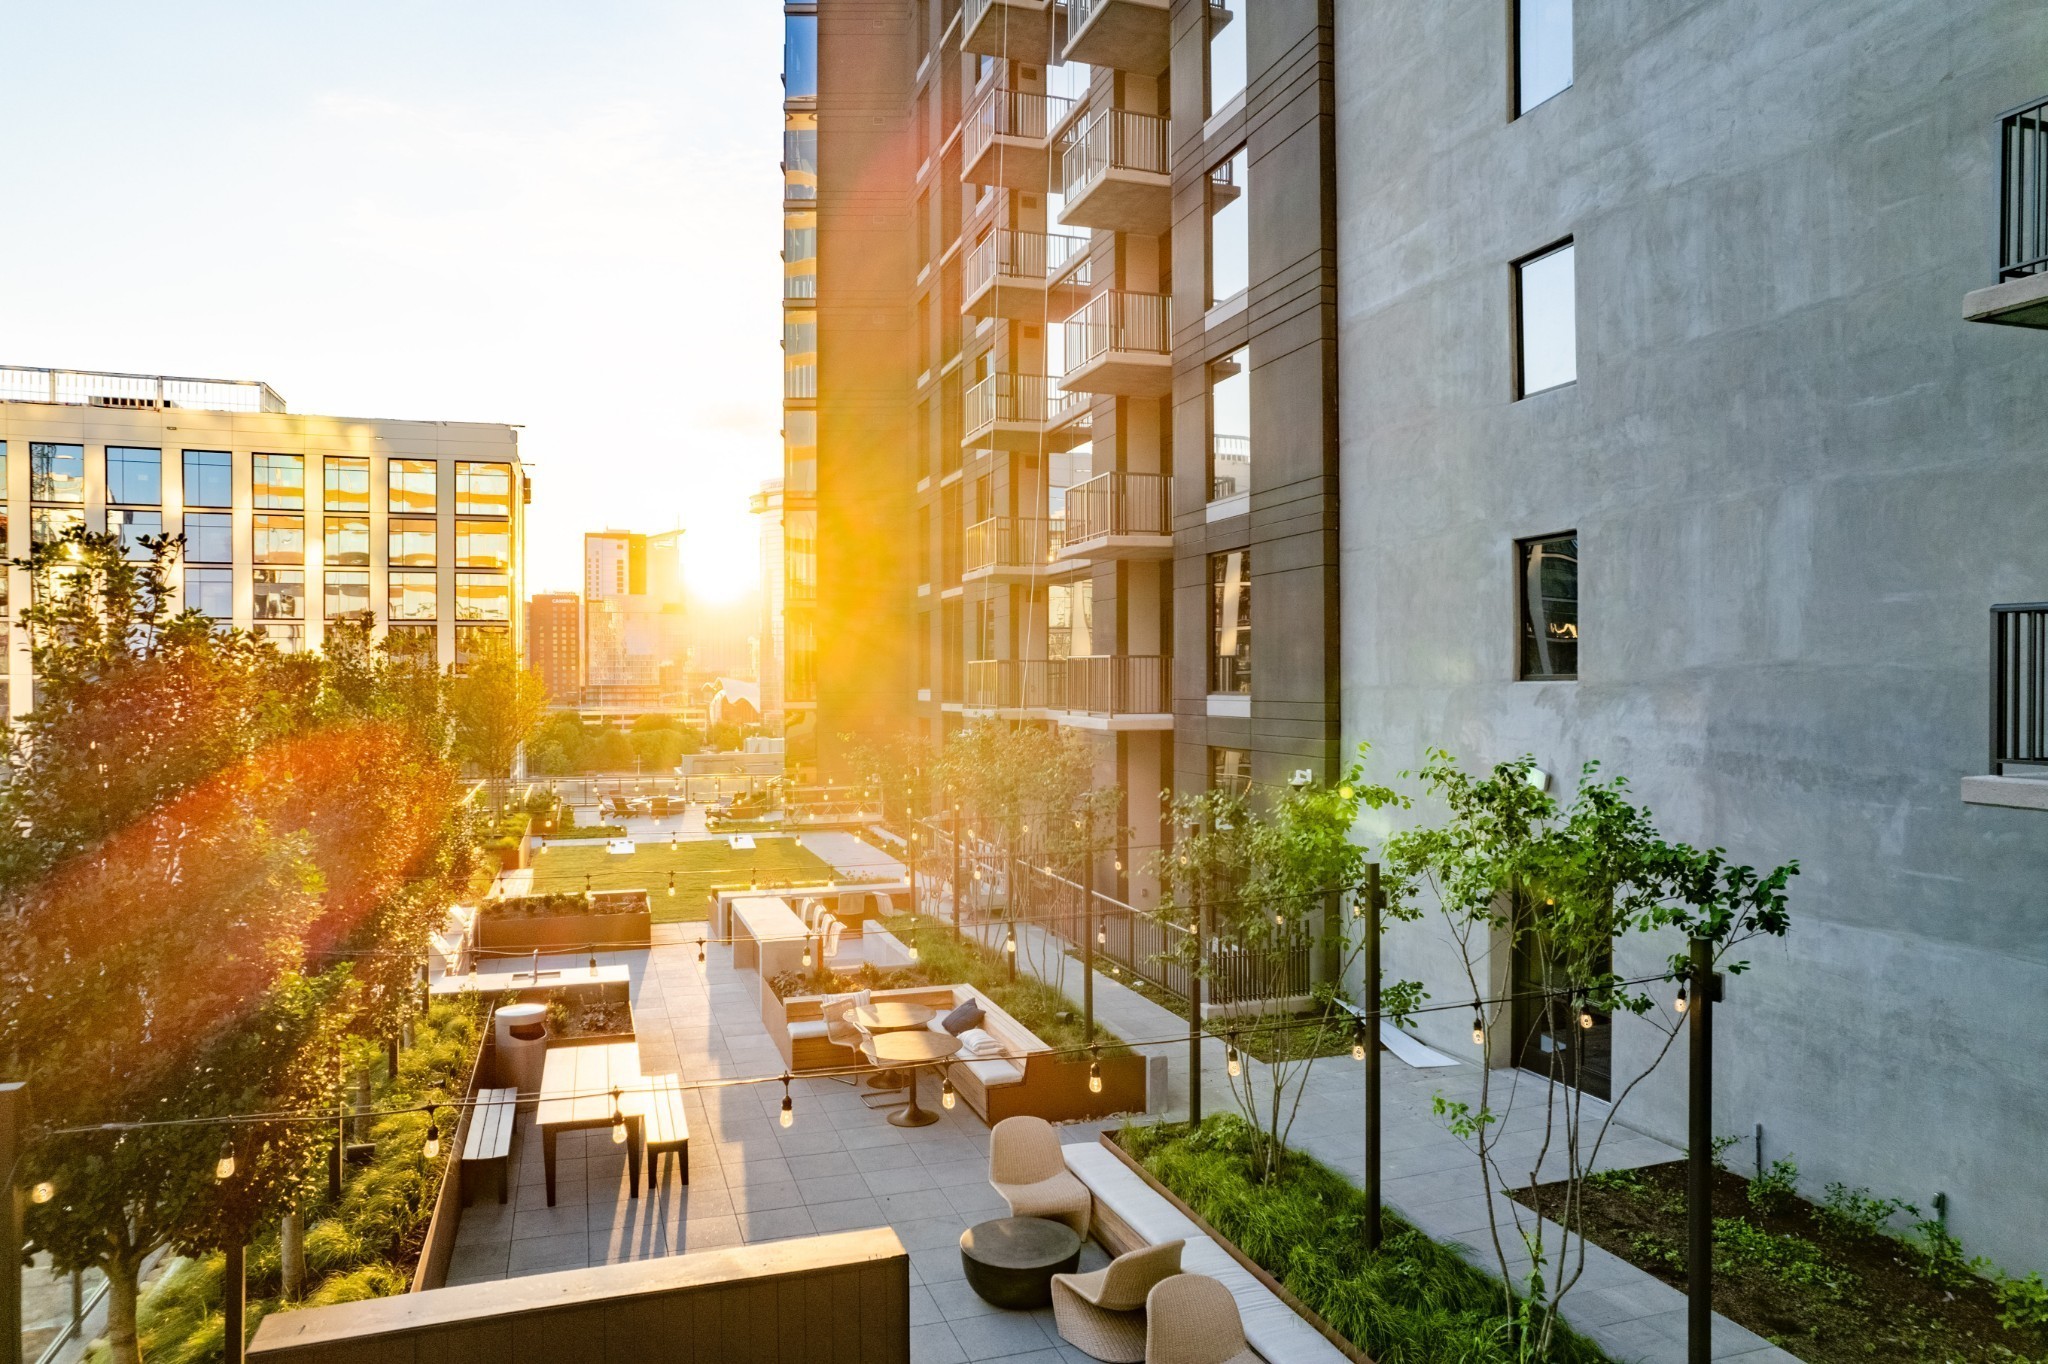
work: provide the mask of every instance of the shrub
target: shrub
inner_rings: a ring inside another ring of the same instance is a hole
[[[2002,1276],[1996,1286],[1996,1292],[2002,1308],[1999,1318],[2002,1325],[2015,1330],[2048,1330],[2048,1287],[2039,1271],[2034,1271],[2022,1278]]]
[[[1789,1158],[1772,1161],[1769,1169],[1747,1183],[1747,1197],[1751,1206],[1759,1215],[1770,1216],[1788,1207],[1796,1195],[1797,1165]]]
[[[1916,1206],[1903,1200],[1875,1198],[1866,1187],[1851,1188],[1839,1182],[1830,1182],[1825,1187],[1824,1200],[1817,1211],[1820,1217],[1838,1231],[1878,1235],[1889,1235],[1888,1224],[1901,1213],[1917,1216],[1919,1211]]]

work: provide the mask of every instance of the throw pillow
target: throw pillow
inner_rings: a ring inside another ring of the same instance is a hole
[[[944,1017],[942,1025],[947,1032],[958,1036],[970,1029],[978,1027],[985,1016],[977,1001],[970,1000],[959,1005]]]

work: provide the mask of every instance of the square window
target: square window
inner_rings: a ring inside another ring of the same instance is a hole
[[[231,620],[233,613],[233,574],[231,569],[187,567],[184,576],[184,607],[220,621]]]
[[[371,611],[369,574],[365,571],[330,571],[323,573],[324,615],[330,619]]]
[[[252,494],[254,507],[258,509],[302,510],[304,506],[304,457],[300,455],[267,454],[259,453],[253,456]]]
[[[254,628],[254,633],[274,646],[282,653],[292,654],[302,652],[305,647],[305,626],[301,623],[270,621],[258,621]]]
[[[1243,347],[1208,366],[1210,401],[1211,460],[1210,501],[1250,492],[1251,441],[1250,436],[1250,384],[1248,347]]]
[[[489,569],[507,572],[510,567],[510,522],[459,520],[456,524],[456,566],[461,568]]]
[[[323,461],[324,509],[331,512],[354,512],[367,513],[370,509],[369,462],[367,458],[328,456]]]
[[[512,467],[506,464],[462,461],[456,464],[455,472],[456,480],[457,514],[510,517],[512,505]]]
[[[510,622],[510,579],[502,575],[464,573],[457,576],[457,602],[456,617],[458,621],[481,621]]]
[[[503,626],[471,625],[458,625],[455,632],[456,659],[454,664],[460,669],[475,660],[481,650],[488,648],[495,644],[509,645],[509,631]]]
[[[1524,397],[1576,382],[1575,260],[1573,244],[1569,241],[1516,263],[1513,268],[1515,290],[1517,397]]]
[[[1251,689],[1249,549],[1210,555],[1212,589],[1210,693],[1215,694],[1249,694]]]
[[[152,552],[142,541],[144,536],[155,537],[163,534],[162,515],[161,511],[110,508],[107,513],[108,530],[119,535],[125,557],[131,561],[146,562],[152,558]]]
[[[1241,147],[1227,160],[1213,168],[1208,177],[1208,255],[1209,275],[1208,304],[1212,307],[1244,292],[1249,285],[1248,182],[1248,150]]]
[[[324,519],[323,562],[330,566],[351,567],[368,567],[371,561],[370,540],[370,520],[366,517],[345,517],[329,516]]]
[[[32,544],[52,543],[63,539],[66,534],[75,529],[84,529],[85,517],[83,510],[36,507],[31,512],[31,534]]]
[[[392,571],[389,576],[388,620],[393,622],[408,621],[430,621],[436,619],[436,574],[430,573]]]
[[[183,500],[185,505],[226,508],[233,505],[232,490],[233,484],[231,455],[224,451],[185,450],[183,454]]]
[[[1526,114],[1571,86],[1573,78],[1573,0],[1516,0],[1514,5],[1515,83],[1514,99],[1517,115]]]
[[[437,470],[435,462],[430,460],[396,459],[389,462],[388,510],[393,513],[434,513],[437,509]]]
[[[1209,785],[1211,790],[1227,791],[1239,797],[1249,796],[1251,788],[1251,753],[1245,749],[1211,747],[1209,751],[1210,762]]]
[[[106,450],[107,500],[112,503],[140,506],[161,506],[162,458],[160,449],[110,446]]]
[[[302,569],[256,568],[253,574],[254,590],[252,616],[256,621],[302,620],[304,616],[305,575]]]
[[[299,565],[304,564],[304,517],[297,515],[257,513],[253,518],[253,562],[258,564]]]
[[[428,567],[436,564],[436,521],[429,519],[394,518],[388,522],[388,561],[391,566]]]
[[[1247,77],[1245,0],[1230,0],[1229,7],[1212,1],[1208,6],[1208,112],[1213,117],[1244,91]]]
[[[1520,680],[1574,680],[1578,677],[1577,648],[1579,640],[1578,544],[1576,532],[1517,542]]]
[[[233,558],[232,517],[226,513],[187,512],[184,519],[185,557],[188,561],[204,563],[231,563]]]
[[[31,476],[31,497],[38,502],[84,503],[84,446],[77,444],[30,442]]]

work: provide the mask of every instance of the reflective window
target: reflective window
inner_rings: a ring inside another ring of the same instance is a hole
[[[457,514],[509,517],[512,509],[513,489],[512,468],[507,463],[459,462],[455,466]]]
[[[83,510],[36,507],[31,512],[31,538],[33,544],[51,543],[61,539],[71,530],[84,528],[85,516]]]
[[[303,624],[277,621],[258,621],[254,626],[254,632],[258,637],[267,641],[284,653],[299,653],[305,648],[305,628]]]
[[[77,444],[30,442],[31,496],[36,501],[64,503],[84,503],[84,446]]]
[[[437,470],[435,461],[396,459],[389,462],[388,510],[394,513],[434,513],[437,509]]]
[[[504,570],[510,569],[511,548],[509,523],[496,521],[476,521],[460,520],[456,526],[456,567]]]
[[[184,573],[184,604],[187,609],[196,610],[217,620],[231,620],[233,613],[233,574],[231,569],[188,567]]]
[[[230,563],[233,558],[232,517],[226,513],[187,512],[184,518],[185,558],[189,561],[203,563]]]
[[[253,563],[299,565],[304,563],[304,517],[292,514],[258,513],[253,518]]]
[[[508,577],[502,575],[465,573],[457,575],[456,620],[461,621],[509,621],[511,617],[510,582]]]
[[[252,460],[252,492],[253,506],[258,509],[301,510],[304,506],[304,456],[256,453]]]
[[[816,14],[790,14],[785,16],[784,82],[785,98],[791,99],[816,97],[818,93],[818,20]]]
[[[389,621],[430,620],[436,619],[436,575],[431,572],[407,572],[393,571],[389,576],[389,600],[388,617]]]
[[[1514,274],[1517,327],[1517,395],[1526,396],[1576,381],[1575,265],[1573,244],[1567,243],[1515,264]]]
[[[1573,0],[1515,0],[1515,100],[1518,114],[1525,114],[1571,86],[1573,78]]]
[[[1249,750],[1232,748],[1211,748],[1209,752],[1210,760],[1209,789],[1227,791],[1240,797],[1249,796],[1251,787],[1251,755]]]
[[[1212,636],[1210,692],[1221,694],[1248,694],[1251,689],[1249,550],[1210,555],[1212,590]]]
[[[784,412],[785,472],[785,493],[814,493],[816,489],[817,415],[815,409],[794,409]]]
[[[386,652],[396,658],[404,658],[423,662],[429,665],[435,665],[438,646],[438,630],[432,625],[389,625],[386,630],[385,643]]]
[[[784,196],[787,201],[810,201],[817,199],[818,181],[818,156],[816,114],[811,112],[790,112],[785,118],[784,159]]]
[[[162,458],[160,449],[110,446],[106,450],[107,498],[108,502],[139,506],[160,506],[162,499]]]
[[[810,300],[817,296],[817,213],[809,210],[786,212],[783,256],[786,300]]]
[[[328,570],[323,575],[324,615],[330,619],[371,610],[369,574],[365,572]]]
[[[366,517],[344,517],[328,516],[324,523],[323,562],[331,566],[352,567],[367,567],[371,561],[370,536],[370,520]]]
[[[1249,284],[1248,193],[1248,150],[1242,147],[1227,160],[1214,168],[1208,177],[1209,249],[1209,305],[1229,300],[1244,291]]]
[[[370,472],[368,458],[328,456],[323,461],[324,509],[331,512],[368,512],[370,508]]]
[[[1578,551],[1576,531],[1565,535],[1518,542],[1518,592],[1521,621],[1519,675],[1522,680],[1569,680],[1577,678],[1578,612]]]
[[[509,630],[502,626],[480,625],[458,625],[455,632],[455,666],[460,670],[475,660],[479,652],[497,642],[504,642],[509,645]]]
[[[1209,366],[1211,441],[1211,501],[1250,492],[1250,383],[1248,347],[1243,347]]]
[[[302,569],[260,568],[253,570],[253,594],[252,617],[256,620],[299,620],[304,618],[305,575]]]
[[[430,567],[436,563],[436,521],[429,519],[394,518],[389,521],[388,540],[388,561],[392,566]]]
[[[817,397],[817,314],[812,311],[792,311],[785,314],[785,397],[800,399]]]
[[[1208,47],[1209,112],[1213,116],[1244,91],[1246,83],[1246,27],[1244,9],[1247,0],[1229,0],[1229,9],[1218,3],[1208,5],[1209,38]]]
[[[143,537],[160,537],[163,532],[162,512],[158,511],[117,508],[110,508],[107,513],[107,530],[118,533],[125,557],[133,561],[147,561],[153,557],[150,549],[142,543]]]
[[[231,455],[224,451],[186,450],[183,454],[183,501],[186,506],[231,507],[233,482]]]

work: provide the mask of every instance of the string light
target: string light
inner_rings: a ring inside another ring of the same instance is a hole
[[[425,1159],[432,1160],[438,1158],[440,1151],[440,1145],[438,1125],[430,1112],[430,1120],[422,1150]]]
[[[700,966],[705,964],[706,960],[706,950],[708,938],[700,938],[698,944],[697,961]]]
[[[1479,1002],[1476,998],[1473,1004],[1473,1015],[1472,1038],[1474,1044],[1483,1046],[1485,1042],[1485,1028]]]
[[[782,1078],[784,1093],[780,1106],[779,1123],[782,1128],[787,1129],[793,1127],[793,1103],[790,1091],[790,1076],[786,1072]]]
[[[613,1144],[625,1144],[628,1139],[628,1130],[626,1120],[621,1107],[622,1090],[616,1087],[611,1091],[612,1103],[611,1140]]]
[[[1011,955],[1015,955],[1017,951],[1017,945],[1015,929],[1013,924],[1009,929],[1008,937],[1006,941],[1005,952]]]
[[[234,1177],[237,1167],[236,1158],[231,1141],[224,1141],[215,1166],[216,1181],[226,1181]]]
[[[1088,1085],[1091,1093],[1101,1094],[1103,1086],[1101,1068],[1099,1058],[1099,1046],[1091,1045],[1091,1058],[1088,1075]]]
[[[1241,1060],[1236,1044],[1237,1034],[1233,1031],[1229,1036],[1226,1054],[1227,1069],[1228,1075],[1232,1078],[1240,1077],[1242,1070]]]
[[[676,895],[676,873],[672,870],[669,874],[669,879],[667,889],[667,895],[672,898]]]
[[[1348,801],[1353,798],[1354,792],[1350,784],[1346,783],[1337,789],[1341,799]]]
[[[907,944],[907,953],[909,962],[915,964],[919,962],[920,958],[920,954],[919,949],[915,941]]]
[[[1098,924],[1096,935],[1096,942],[1098,946],[1106,946],[1106,927]]]
[[[810,938],[806,937],[803,951],[801,957],[801,964],[803,968],[808,969],[812,967],[813,957]]]
[[[1578,1020],[1581,1030],[1589,1030],[1593,1028],[1595,1020],[1589,1006],[1583,1005],[1579,1009]]]
[[[599,965],[596,953],[593,947],[589,959],[589,973],[592,978],[597,977],[599,970]]]
[[[941,1107],[950,1111],[956,1106],[956,1090],[949,1076],[942,1079],[941,1096]]]
[[[1364,1024],[1360,1022],[1354,1029],[1351,1051],[1352,1059],[1363,1062],[1366,1058],[1366,1050],[1367,1044]]]
[[[55,1195],[55,1184],[50,1181],[42,1181],[33,1186],[30,1197],[32,1202],[39,1205],[49,1203]]]
[[[1674,1003],[1674,1010],[1680,1014],[1684,1014],[1688,1007],[1688,999],[1686,986],[1682,981],[1679,985]]]

